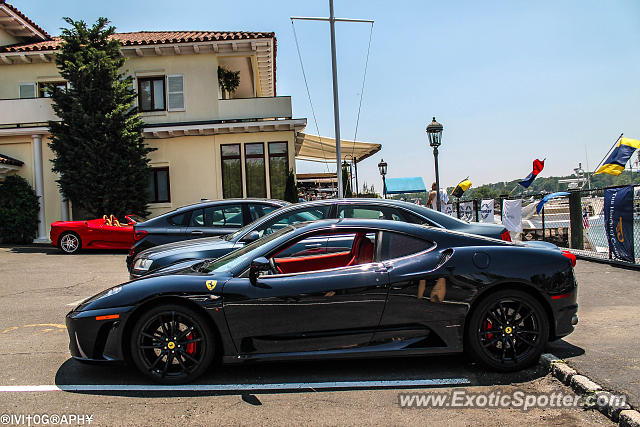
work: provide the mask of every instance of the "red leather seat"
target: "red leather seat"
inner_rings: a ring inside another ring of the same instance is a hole
[[[347,266],[363,264],[373,262],[374,249],[374,245],[369,238],[368,239],[364,233],[358,233],[355,238],[352,250],[352,258],[347,265]]]

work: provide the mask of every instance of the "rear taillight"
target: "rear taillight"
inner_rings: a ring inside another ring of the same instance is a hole
[[[510,232],[508,230],[504,232],[503,232],[500,237],[503,241],[511,242]]]
[[[575,255],[568,251],[562,251],[562,254],[566,257],[570,259],[572,267],[575,267],[576,265],[576,257]]]
[[[148,233],[147,231],[141,230],[139,231],[135,231],[134,234],[134,240],[137,241],[138,241],[145,237]]]

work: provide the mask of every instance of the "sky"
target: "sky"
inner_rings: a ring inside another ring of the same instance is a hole
[[[640,139],[640,2],[635,0],[491,1],[423,1],[333,0],[336,17],[375,19],[357,136],[355,132],[371,25],[360,23],[336,23],[337,55],[342,138],[381,143],[382,151],[359,164],[359,184],[373,184],[381,192],[381,179],[376,164],[383,158],[388,164],[388,177],[422,176],[427,188],[434,179],[433,155],[424,129],[434,115],[444,128],[439,158],[441,186],[454,186],[468,175],[474,186],[526,177],[535,158],[547,158],[542,176],[568,175],[581,162],[584,169],[593,170],[622,131],[628,137]],[[277,38],[277,95],[291,95],[294,118],[308,118],[306,133],[317,133],[306,91],[292,29],[290,16],[328,16],[329,0],[217,1],[192,0],[178,4],[174,0],[112,1],[106,2],[71,0],[8,0],[52,35],[59,35],[63,15],[93,23],[100,15],[109,18],[119,31],[166,30],[274,31]],[[320,135],[334,137],[329,26],[327,22],[296,21],[295,25]],[[335,171],[335,166],[308,162],[297,162],[297,173]]]

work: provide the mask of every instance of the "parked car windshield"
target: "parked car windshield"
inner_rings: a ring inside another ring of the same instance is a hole
[[[228,271],[245,262],[249,262],[255,258],[257,253],[262,246],[281,236],[294,230],[296,228],[288,226],[251,243],[222,257],[204,264],[200,269],[200,271],[207,272],[215,272]]]

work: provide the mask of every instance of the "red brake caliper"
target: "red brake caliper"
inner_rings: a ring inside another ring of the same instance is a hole
[[[489,320],[485,320],[483,323],[483,329],[484,331],[488,331],[492,330],[492,324]],[[490,334],[486,334],[486,339],[489,340],[493,337],[494,334],[488,333]]]
[[[186,350],[188,354],[192,355],[195,353],[196,349],[196,343],[192,343],[194,342],[187,344]],[[186,337],[187,340],[190,340],[194,338],[194,337],[193,333],[189,333]]]

